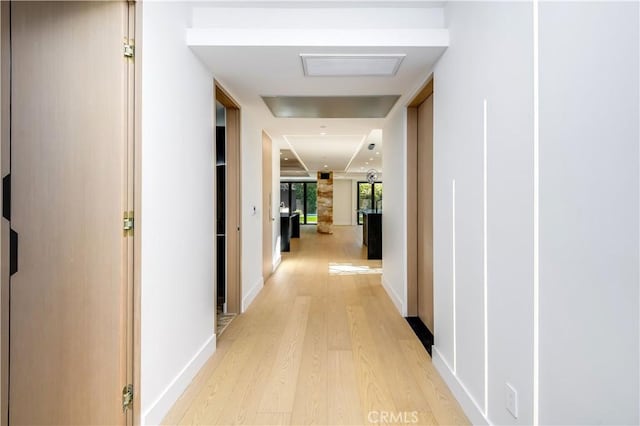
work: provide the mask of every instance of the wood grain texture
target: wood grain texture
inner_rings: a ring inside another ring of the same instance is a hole
[[[417,177],[418,161],[417,156],[418,120],[417,107],[409,107],[407,110],[407,145],[406,150],[407,178],[406,182],[407,198],[406,220],[407,226],[407,316],[417,316],[418,312],[417,265],[417,230],[418,216],[417,212],[418,188]]]
[[[420,166],[417,170],[417,284],[418,315],[422,321],[433,334],[434,331],[433,280],[433,96],[429,96],[418,108],[417,127],[417,158]]]
[[[0,239],[0,346],[0,414],[0,426],[8,426],[8,421],[9,387],[9,261],[9,238],[10,226],[9,221],[1,218]],[[10,2],[1,2],[0,7],[0,136],[1,140],[0,161],[1,177],[6,176],[10,171],[10,50]]]
[[[227,275],[227,312],[234,313],[240,313],[241,307],[241,263],[240,259],[241,253],[241,196],[240,167],[241,163],[240,144],[240,110],[227,108],[226,117],[227,121],[226,126],[227,137],[226,156],[227,169],[226,194],[227,198],[226,209]]]
[[[131,323],[132,242],[123,236],[122,225],[123,212],[131,209],[132,164],[132,96],[130,59],[123,57],[123,39],[129,35],[129,9],[126,2],[16,2],[11,4],[11,108],[12,226],[19,234],[19,270],[11,279],[10,346],[10,424],[124,424],[128,417],[122,413],[121,398],[123,386],[131,380],[130,349],[128,345],[134,338],[128,330]]]
[[[368,260],[360,241],[361,227],[335,226],[333,235],[317,234],[314,226],[302,226],[301,238],[294,242],[291,253],[283,253],[282,263],[246,312],[240,315],[220,338],[219,345],[225,345],[222,353],[216,352],[205,367],[207,378],[198,378],[195,390],[189,390],[165,420],[164,424],[345,425],[370,424],[383,412],[417,419],[417,424],[469,424],[459,406],[434,368],[428,355],[406,322],[399,314],[380,283],[381,260]]]
[[[134,118],[135,130],[134,138],[135,150],[134,189],[134,210],[136,218],[135,222],[134,251],[133,314],[133,339],[134,349],[133,382],[134,390],[133,413],[133,426],[141,425],[142,405],[141,392],[135,392],[135,389],[141,389],[141,283],[142,279],[141,270],[142,239],[136,236],[142,235],[143,224],[142,217],[142,199],[141,195],[142,179],[142,67],[133,65],[135,69],[134,94],[135,100],[134,104],[135,112]],[[135,15],[133,36],[136,50],[137,50],[139,59],[143,50],[142,43],[142,17],[143,1],[129,2],[129,7]],[[135,65],[136,60],[132,61]]]
[[[423,103],[425,99],[427,99],[433,93],[434,89],[434,84],[433,75],[429,77],[427,83],[423,87],[416,95],[413,100],[409,103],[408,107],[413,108],[417,107]]]
[[[242,281],[241,270],[242,235],[241,224],[241,113],[239,105],[231,96],[218,82],[214,80],[215,94],[215,99],[225,106],[226,114],[226,145],[225,149],[226,157],[226,186],[225,191],[227,199],[225,216],[226,224],[226,235],[227,271],[226,275],[227,283],[227,292],[226,296],[227,312],[232,313],[241,313],[242,293],[241,285]],[[214,294],[214,304],[216,300],[218,294]],[[216,324],[215,313],[212,324]]]
[[[353,351],[329,351],[328,356],[328,390],[327,388],[329,410],[328,415],[328,424],[335,425],[351,425],[363,423],[360,394],[358,391],[358,385],[356,376]]]

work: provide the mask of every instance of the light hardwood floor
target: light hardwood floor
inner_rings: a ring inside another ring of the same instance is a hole
[[[246,312],[235,319],[218,341],[217,350],[164,420],[163,424],[216,425],[244,424],[261,425],[282,425],[435,424],[446,425],[469,424],[468,420],[433,366],[427,353],[381,287],[381,261],[368,261],[361,245],[361,227],[335,227],[333,236],[317,234],[313,226],[303,227],[301,239],[292,239],[291,253],[283,253],[282,263]]]

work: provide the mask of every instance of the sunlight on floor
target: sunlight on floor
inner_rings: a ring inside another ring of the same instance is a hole
[[[329,275],[348,275],[371,274],[382,274],[382,268],[377,267],[373,268],[365,265],[354,265],[351,263],[329,263]]]

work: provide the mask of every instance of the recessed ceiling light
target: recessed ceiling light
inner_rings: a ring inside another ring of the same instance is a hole
[[[369,158],[369,161],[373,161],[373,158]]]
[[[289,159],[286,157],[283,159],[286,161]]]
[[[377,152],[376,151],[376,155],[379,155],[381,153]]]
[[[390,77],[396,75],[402,61],[406,55],[404,54],[301,54],[304,76],[385,76]]]
[[[365,165],[368,165],[370,163],[366,162],[365,161]]]
[[[329,166],[325,164],[324,167],[327,168]]]
[[[321,132],[320,135],[324,135],[323,136],[327,134],[326,132]]]

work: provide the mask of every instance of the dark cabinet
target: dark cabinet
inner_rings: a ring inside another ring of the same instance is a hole
[[[291,215],[287,214],[281,214],[280,217],[281,252],[290,252],[290,242],[291,238],[300,238],[300,216],[297,212]]]
[[[367,248],[367,259],[382,259],[382,214],[365,211],[363,211],[363,243]]]

